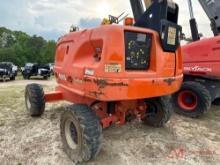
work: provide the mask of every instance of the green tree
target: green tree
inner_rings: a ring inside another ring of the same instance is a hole
[[[14,63],[19,66],[24,66],[24,64],[28,62],[45,64],[46,63],[52,63],[54,60],[55,50],[56,46],[56,42],[54,41],[47,41],[42,37],[34,35],[35,36],[30,36],[27,34],[21,31],[12,31],[3,27],[0,27],[0,62],[3,61],[10,61]]]

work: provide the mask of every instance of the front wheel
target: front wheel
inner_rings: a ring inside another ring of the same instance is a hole
[[[147,109],[146,110],[146,114],[144,119],[142,120],[147,124],[156,127],[161,127],[166,123],[168,122],[171,117],[172,113],[173,113],[173,109],[172,109],[170,96],[163,96],[165,97],[161,97],[150,99],[148,99],[145,101]]]
[[[14,76],[10,78],[11,82],[13,80],[15,80],[15,76]]]
[[[30,84],[26,86],[25,93],[25,102],[26,108],[29,113],[32,117],[37,117],[42,115],[45,109],[45,100],[43,88],[40,85],[36,84]]]
[[[49,77],[47,76],[43,76],[44,81],[45,80],[48,80]]]
[[[76,163],[87,161],[93,158],[99,153],[101,146],[102,134],[102,130],[99,119],[98,118],[94,112],[86,105],[76,104],[75,104],[68,107],[61,117],[60,127],[61,131],[61,136],[63,144],[64,150],[71,160],[75,162]]]
[[[209,110],[211,106],[211,97],[208,90],[201,84],[197,82],[193,82],[189,81],[188,82],[184,82],[180,90],[181,91],[179,91],[173,95],[173,101],[176,113],[183,115],[188,117],[197,118],[201,116]]]

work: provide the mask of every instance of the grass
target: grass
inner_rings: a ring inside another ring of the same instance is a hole
[[[19,72],[17,76],[16,75],[16,80],[23,80],[23,77],[21,73]]]

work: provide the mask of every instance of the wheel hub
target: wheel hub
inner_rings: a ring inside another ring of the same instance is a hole
[[[73,150],[77,148],[78,143],[78,139],[77,130],[72,120],[70,119],[66,121],[65,126],[65,135],[67,143],[72,150],[73,148]]]
[[[153,104],[149,104],[147,109],[147,113],[149,117],[150,115],[151,117],[156,116],[157,112],[157,109],[155,105]]]
[[[197,96],[194,92],[187,90],[189,91],[183,91],[179,93],[178,98],[178,103],[181,108],[188,111],[192,111],[196,108],[198,104],[198,100]]]
[[[162,110],[161,112],[161,109],[158,109],[157,105],[154,103],[147,103],[147,106],[146,113],[148,117],[154,119],[154,120],[158,120],[162,118],[161,117],[163,116]]]
[[[26,102],[28,110],[32,109],[31,108],[30,98],[28,97],[27,96]]]

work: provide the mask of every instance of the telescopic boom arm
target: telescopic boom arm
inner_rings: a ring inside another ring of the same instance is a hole
[[[200,36],[199,35],[197,23],[195,18],[194,15],[193,9],[192,2],[191,0],[188,0],[188,3],[190,15],[190,26],[191,30],[192,40],[195,41],[200,40]]]
[[[218,0],[198,0],[211,22],[211,27],[213,32],[215,36],[220,35],[220,1]]]

